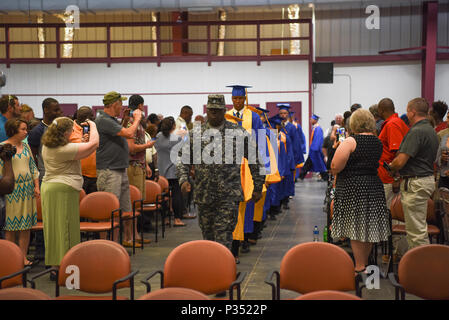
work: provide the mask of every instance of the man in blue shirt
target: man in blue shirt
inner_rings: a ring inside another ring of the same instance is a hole
[[[20,117],[21,113],[21,107],[19,101],[17,97],[13,95],[8,95],[10,96],[5,96],[1,98],[0,105],[0,113],[1,111],[0,120],[0,143],[8,139],[8,136],[6,135],[5,126],[4,126],[7,120]]]

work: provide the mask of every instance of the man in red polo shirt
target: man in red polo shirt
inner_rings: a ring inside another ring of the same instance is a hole
[[[385,160],[388,164],[393,161],[404,137],[408,133],[409,128],[401,118],[399,118],[397,113],[395,113],[395,108],[392,100],[388,98],[383,98],[378,104],[378,114],[384,121],[379,137],[383,145],[383,151],[379,163],[378,174],[384,186],[385,196],[387,203],[387,208],[390,208],[391,202],[395,194],[393,191],[393,186],[397,184],[397,193],[399,190],[399,181],[395,181],[389,174],[383,165]],[[393,254],[397,260],[399,243],[400,238],[397,236],[393,236]],[[388,256],[384,256],[383,259],[384,262],[388,261]],[[399,222],[393,219],[393,224],[394,224]]]

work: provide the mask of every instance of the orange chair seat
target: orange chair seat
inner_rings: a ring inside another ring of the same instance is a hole
[[[95,232],[106,231],[110,230],[111,226],[111,222],[81,222],[80,225],[80,231],[83,232]],[[114,221],[113,226],[114,228],[119,227],[119,223]]]
[[[125,220],[132,219],[133,217],[133,212],[122,212],[122,219]],[[135,215],[136,217],[140,216],[141,212],[136,210]]]
[[[55,298],[55,300],[112,300],[112,296],[75,296],[67,295],[65,296],[60,296]],[[127,297],[121,296],[117,296],[117,300],[129,300]]]
[[[144,204],[143,207],[143,211],[156,211],[157,209],[156,204]],[[141,211],[141,209],[138,210]]]
[[[34,226],[33,226],[31,230],[34,231],[38,231],[43,230],[43,222],[36,222],[38,223]]]
[[[393,225],[392,228],[393,233],[406,234],[405,225],[401,224],[402,225]],[[427,227],[428,233],[430,235],[436,235],[440,234],[440,229],[437,227],[433,225],[428,225],[428,229]]]

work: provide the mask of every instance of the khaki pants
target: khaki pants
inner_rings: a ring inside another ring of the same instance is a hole
[[[98,191],[110,192],[117,196],[119,200],[121,208],[123,212],[128,212],[132,211],[129,189],[129,183],[127,174],[125,169],[120,170],[102,169],[97,171],[97,187]]]
[[[408,246],[405,237],[404,237],[400,235],[393,235],[392,237],[393,253],[394,254],[402,256],[407,250]],[[385,196],[387,204],[387,208],[390,209],[391,203],[395,195],[395,193],[393,193],[393,184],[383,184],[384,188]],[[392,225],[403,224],[404,224],[404,222],[394,219],[392,221]]]
[[[403,208],[405,221],[405,227],[407,234],[407,240],[409,249],[422,245],[429,244],[426,219],[427,215],[427,203],[432,194],[435,189],[435,184],[433,175],[426,177],[405,179],[401,184],[401,203]]]
[[[146,190],[145,186],[146,174],[145,170],[139,166],[134,166],[130,165],[128,168],[127,173],[129,181],[129,184],[134,186],[138,188],[141,193],[141,198],[145,199]]]

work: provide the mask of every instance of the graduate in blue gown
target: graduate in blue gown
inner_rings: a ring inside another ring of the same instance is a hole
[[[324,155],[322,152],[322,147],[324,138],[322,129],[318,123],[319,118],[317,115],[313,114],[310,120],[312,127],[312,131],[310,139],[310,143],[309,154],[308,158],[301,171],[300,178],[302,181],[309,171],[315,172],[319,172],[323,181],[328,181],[328,176],[327,169],[324,160]]]
[[[246,88],[250,88],[250,86],[236,85],[229,85],[232,89],[232,96],[233,108],[226,113],[243,120],[236,123],[241,126],[250,133],[257,143],[257,133],[259,129],[265,130],[264,129],[262,122],[258,114],[252,111],[247,104],[247,95]],[[254,211],[254,202],[250,200],[246,202],[246,207],[241,206],[239,209],[237,226],[233,234],[233,241],[231,250],[238,261],[238,254],[240,246],[240,242],[242,241],[242,248],[241,252],[245,253],[250,251],[249,245],[247,239],[245,239],[245,234],[252,233],[254,227],[253,223]],[[249,181],[248,177],[241,177],[247,182]],[[250,174],[248,169],[246,174]]]
[[[278,150],[279,154],[278,159],[278,167],[279,173],[282,179],[280,183],[273,185],[270,197],[270,209],[269,214],[271,220],[276,220],[275,215],[281,212],[281,203],[288,195],[290,181],[287,178],[292,175],[295,167],[293,148],[289,137],[282,126],[282,119],[277,115],[269,119],[272,126],[277,128],[278,132]]]
[[[305,136],[301,126],[294,117],[295,112],[294,111],[290,111],[290,116],[289,121],[296,127],[297,131],[298,137],[303,155],[307,153],[306,142]],[[300,168],[297,168],[295,177],[295,181],[296,183],[296,179],[299,178],[300,172]]]
[[[302,151],[303,149],[296,127],[288,120],[290,116],[290,104],[278,104],[277,107],[279,110],[278,114],[281,119],[282,123],[282,129],[288,136],[290,140],[291,144],[291,148],[293,152],[294,166],[295,168],[299,168],[304,162],[304,157]],[[285,196],[282,200],[282,204],[284,209],[289,209],[289,204],[288,206],[289,199],[295,195],[295,184],[294,180],[295,170],[293,170],[290,174],[285,177],[286,185]]]

